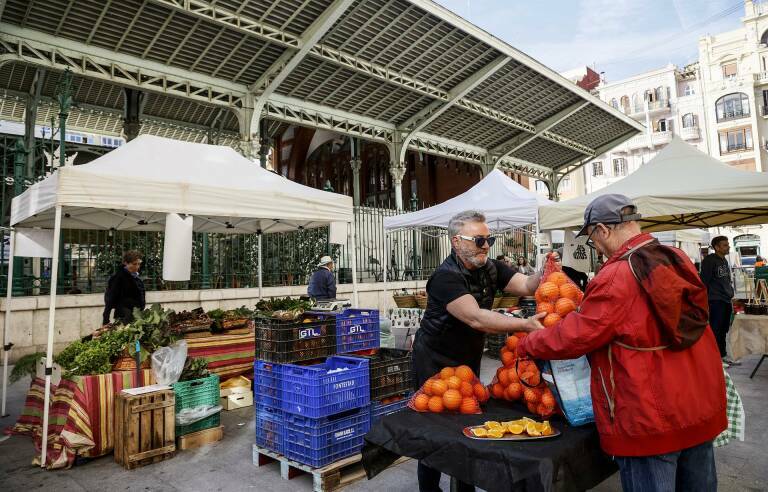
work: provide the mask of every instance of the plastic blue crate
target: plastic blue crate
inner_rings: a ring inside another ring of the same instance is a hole
[[[257,404],[256,407],[255,425],[256,433],[256,444],[259,446],[284,455],[285,431],[285,425],[284,414],[281,409]]]
[[[282,392],[282,379],[281,375],[282,365],[265,361],[257,360],[254,364],[254,398],[257,403],[268,407],[277,408],[281,408]]]
[[[308,366],[288,364],[281,366],[282,386],[282,394],[281,407],[285,412],[315,418],[327,417],[353,408],[368,407],[370,402],[369,363],[368,359],[342,356],[331,356],[325,363]],[[338,372],[328,372],[340,369]]]
[[[371,402],[371,408],[370,415],[371,427],[383,417],[398,412],[406,407],[411,396],[411,392],[407,394],[402,399],[388,404],[383,404],[379,401],[375,401]]]
[[[359,452],[363,444],[363,438],[370,428],[370,408],[367,406],[331,416],[317,419],[288,414],[285,415],[286,429],[285,446],[285,456],[292,460],[316,468],[324,466]]]
[[[340,354],[380,348],[380,334],[379,311],[374,309],[361,309],[349,308],[340,313],[312,312],[312,314],[326,320],[328,316],[335,318],[336,343],[336,352]]]

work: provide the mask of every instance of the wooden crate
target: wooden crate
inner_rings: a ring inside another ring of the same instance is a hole
[[[131,469],[157,462],[173,457],[176,451],[175,438],[175,396],[173,390],[167,389],[133,396],[123,392],[115,396],[115,442],[114,453],[115,461],[127,469]]]
[[[219,426],[183,435],[178,438],[178,450],[184,450],[197,448],[207,444],[219,441],[223,438],[223,426]]]

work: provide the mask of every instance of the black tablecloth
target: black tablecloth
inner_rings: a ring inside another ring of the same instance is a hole
[[[419,413],[407,409],[385,417],[376,424],[366,436],[362,462],[370,479],[382,471],[401,455],[421,460],[430,467],[491,492],[512,490],[519,491],[582,490],[594,487],[616,471],[615,463],[600,449],[596,426],[570,427],[564,419],[557,417],[551,419],[552,425],[563,433],[559,436],[549,439],[522,442],[473,440],[462,435],[462,428],[471,425],[479,425],[489,420],[504,421],[513,420],[529,415],[521,405],[491,399],[479,415],[458,415]]]

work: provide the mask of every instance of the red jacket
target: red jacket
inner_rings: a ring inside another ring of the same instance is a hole
[[[518,344],[518,355],[550,360],[575,358],[588,353],[591,366],[591,391],[596,422],[603,450],[614,456],[647,456],[663,454],[691,447],[713,439],[727,427],[725,385],[720,355],[711,329],[707,328],[690,348],[679,350],[667,349],[644,351],[635,349],[657,347],[664,345],[659,327],[649,306],[646,293],[642,291],[627,262],[622,256],[633,247],[650,239],[650,235],[642,234],[628,241],[608,260],[588,287],[579,311],[570,314],[557,326],[531,333]],[[683,268],[695,269],[686,257]]]

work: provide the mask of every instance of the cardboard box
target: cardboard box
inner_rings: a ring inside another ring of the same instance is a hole
[[[231,395],[244,394],[252,394],[252,391],[250,387],[236,386],[235,387],[223,388],[220,389],[220,397],[222,398],[227,397]]]
[[[221,405],[224,410],[231,410],[253,406],[253,393],[247,392],[249,393],[239,393],[231,394],[226,397],[220,398]]]

